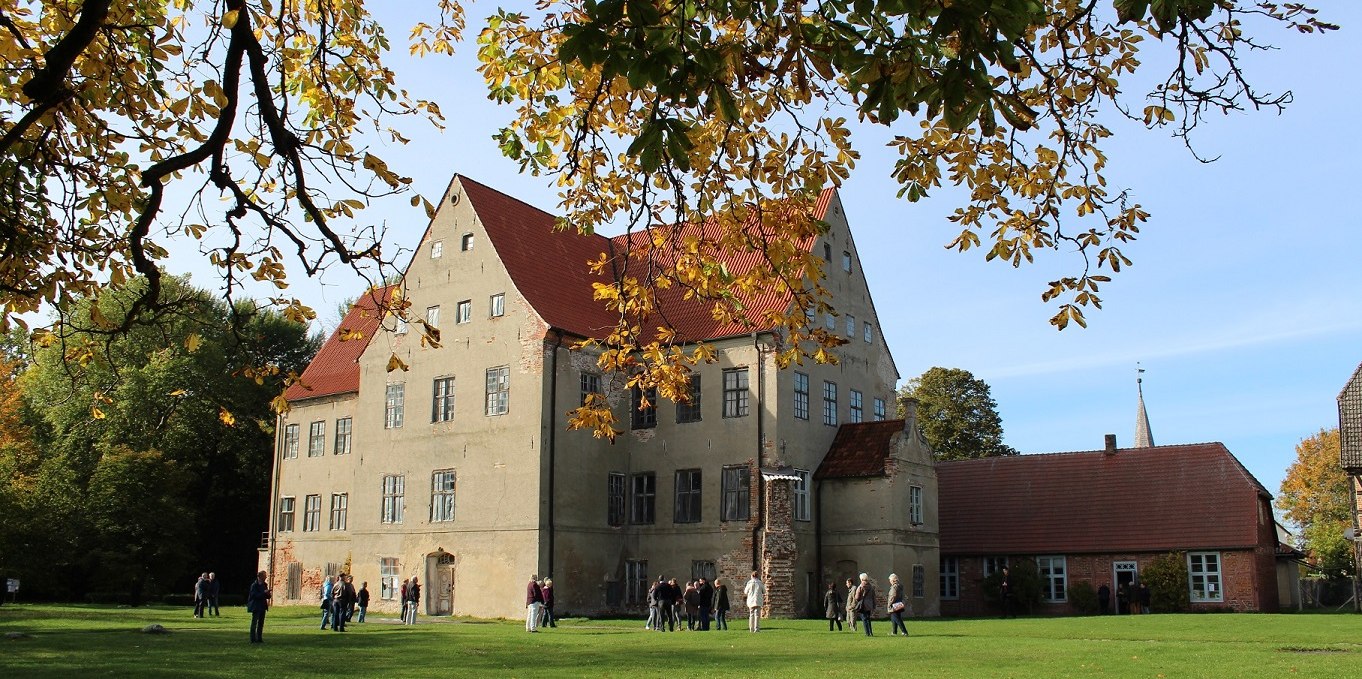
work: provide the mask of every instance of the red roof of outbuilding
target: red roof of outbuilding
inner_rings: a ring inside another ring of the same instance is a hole
[[[396,286],[372,289],[359,297],[296,382],[285,391],[286,400],[295,401],[358,391],[360,372],[357,361],[376,333],[382,321],[379,305],[387,301]]]
[[[875,477],[884,475],[886,462],[891,455],[894,435],[904,431],[904,420],[890,420],[844,424],[840,426],[827,454],[815,473],[815,479]]]
[[[938,463],[940,545],[942,554],[970,555],[1103,553],[1253,547],[1259,542],[1260,498],[1270,495],[1220,442],[1117,450],[1113,455],[1100,451],[999,457]]]

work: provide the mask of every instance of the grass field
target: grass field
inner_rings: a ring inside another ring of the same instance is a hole
[[[223,609],[223,617],[195,620],[186,608],[0,605],[0,633],[23,632],[28,638],[0,638],[0,677],[91,676],[182,677],[313,677],[317,676],[418,677],[484,676],[731,677],[755,676],[928,677],[1317,677],[1333,679],[1362,676],[1362,616],[1347,614],[1232,615],[1164,615],[1018,619],[911,620],[909,638],[888,636],[889,622],[876,623],[876,637],[866,638],[858,632],[828,633],[825,620],[769,620],[760,634],[747,633],[743,618],[729,632],[648,633],[640,620],[566,620],[556,629],[530,635],[519,622],[423,619],[416,627],[403,627],[387,616],[376,616],[344,633],[320,632],[315,608],[272,608],[262,645],[247,644],[249,615],[241,608]],[[164,635],[142,634],[141,627],[158,622],[171,631]]]

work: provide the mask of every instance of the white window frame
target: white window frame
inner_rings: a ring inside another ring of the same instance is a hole
[[[809,388],[809,375],[795,370],[794,375],[794,415],[796,419],[808,420],[810,416],[809,413],[810,399]]]
[[[431,496],[430,523],[450,522],[455,521],[457,481],[457,475],[454,469],[433,470],[431,480]]]
[[[1188,552],[1186,556],[1188,573],[1189,595],[1191,603],[1211,603],[1224,601],[1223,584],[1223,560],[1221,552]]]
[[[395,315],[395,328],[394,333],[400,335],[409,333],[409,324],[406,318],[405,318],[400,315]]]
[[[430,255],[433,260],[441,257],[442,253],[443,244],[442,240],[436,240],[431,243],[431,253]]]
[[[348,518],[348,493],[333,493],[331,496],[331,502],[329,526],[329,530],[336,531],[343,531],[347,530]]]
[[[382,504],[381,523],[388,524],[403,524],[405,485],[405,475],[385,475],[382,479]]]
[[[452,375],[433,379],[432,388],[432,406],[431,419],[432,423],[448,422],[454,420],[455,404],[455,379]]]
[[[458,302],[456,308],[456,324],[465,324],[471,322],[471,300],[463,300]]]
[[[300,442],[300,425],[295,423],[285,425],[283,448],[283,457],[286,459],[297,459],[298,453]]]
[[[351,417],[345,417],[336,419],[333,455],[343,455],[351,453],[352,447],[352,439],[353,421]]]
[[[941,556],[940,561],[940,597],[944,600],[955,600],[960,598],[959,558],[952,556]]]
[[[400,592],[397,583],[400,572],[399,559],[392,557],[380,557],[380,599],[387,601],[396,600]]]
[[[855,316],[851,314],[846,314],[845,321],[846,335],[849,341],[855,337],[857,328]]]
[[[873,401],[873,410],[872,419],[875,421],[884,421],[886,418],[886,404],[885,399],[879,398],[875,398]]]
[[[505,293],[498,293],[490,296],[489,301],[489,316],[494,318],[505,316]]]
[[[321,494],[310,494],[305,497],[305,502],[303,522],[302,528],[303,532],[316,532],[320,530]]]
[[[322,457],[325,453],[325,420],[318,420],[310,423],[309,434],[309,450],[308,457]]]
[[[924,522],[923,489],[921,486],[910,486],[909,491],[909,514],[910,524],[914,526],[921,526]]]
[[[402,427],[404,419],[405,382],[387,384],[385,391],[385,429],[392,429]]]
[[[1048,603],[1063,603],[1067,601],[1067,560],[1065,556],[1037,556],[1035,559],[1042,586],[1042,600]]]
[[[427,324],[433,328],[440,328],[440,307],[436,305],[427,308],[425,318]]]
[[[844,272],[849,273],[852,271],[852,256],[850,251],[843,251],[842,256],[842,268]]]
[[[278,532],[293,532],[295,529],[295,520],[296,498],[293,496],[283,496],[280,498]]]
[[[863,337],[865,343],[873,343],[873,325],[867,321],[863,323]]]
[[[486,373],[485,404],[485,415],[490,416],[506,415],[509,410],[509,366],[500,366],[487,369]]]
[[[811,521],[811,473],[807,470],[795,469],[794,474],[799,477],[792,483],[792,506],[794,519],[798,521]]]

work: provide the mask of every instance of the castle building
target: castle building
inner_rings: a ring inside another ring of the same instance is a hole
[[[898,373],[884,338],[837,191],[823,191],[815,209],[827,232],[800,245],[825,258],[825,287],[838,314],[815,319],[844,339],[837,364],[775,365],[782,333],[715,319],[709,303],[664,294],[661,304],[683,343],[709,342],[718,360],[693,366],[691,403],[658,402],[644,410],[621,376],[599,371],[593,351],[574,348],[580,340],[604,337],[615,321],[594,297],[587,261],[627,252],[636,240],[554,231],[555,216],[458,175],[449,185],[398,287],[379,288],[361,296],[286,397],[292,408],[279,418],[270,531],[260,562],[272,575],[278,603],[316,601],[322,576],[345,571],[370,584],[373,609],[397,611],[397,591],[404,578],[420,577],[425,615],[523,616],[525,583],[530,576],[553,577],[560,614],[640,614],[656,578],[716,577],[729,583],[735,616],[745,614],[739,592],[752,570],[761,572],[768,586],[767,615],[796,616],[818,610],[826,583],[866,571],[882,581],[892,571],[912,585],[916,612],[937,612],[936,484],[931,455],[913,420],[890,420]],[[567,415],[590,393],[604,393],[624,431],[613,443],[566,427]],[[381,311],[396,294],[410,304],[410,317],[439,329],[440,347]],[[748,309],[791,310],[790,296],[768,291],[749,299]],[[739,271],[756,263],[752,254],[732,252],[725,264]]]

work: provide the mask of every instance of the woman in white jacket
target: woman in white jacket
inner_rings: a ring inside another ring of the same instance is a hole
[[[744,592],[746,596],[746,604],[749,610],[749,631],[754,632],[760,632],[760,623],[761,609],[764,604],[765,586],[759,578],[757,571],[753,571],[750,579],[744,588]]]

